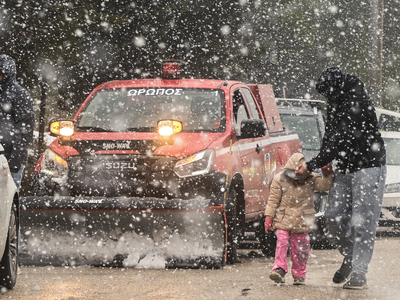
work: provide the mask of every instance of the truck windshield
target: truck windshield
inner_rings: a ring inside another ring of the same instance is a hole
[[[224,94],[221,90],[201,89],[157,88],[126,88],[122,89],[116,89],[102,90],[96,93],[81,113],[77,121],[77,131],[87,131],[106,132],[110,131],[121,132],[151,132],[156,130],[158,121],[168,119],[176,120],[182,122],[184,132],[219,132],[224,130],[225,126],[225,121]]]
[[[281,115],[283,124],[286,129],[295,131],[298,134],[299,138],[303,145],[303,150],[319,150],[321,145],[321,139],[320,132],[318,128],[317,120],[314,116],[298,115]]]

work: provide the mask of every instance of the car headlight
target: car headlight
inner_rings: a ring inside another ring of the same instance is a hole
[[[210,172],[212,168],[214,160],[215,154],[214,150],[208,149],[203,151],[196,153],[177,162],[174,168],[174,172],[180,177],[186,177],[206,174]]]
[[[41,164],[41,172],[49,176],[54,177],[60,177],[64,176],[68,174],[68,166],[67,161],[60,156],[55,152],[49,149],[46,149],[43,155],[43,158]]]

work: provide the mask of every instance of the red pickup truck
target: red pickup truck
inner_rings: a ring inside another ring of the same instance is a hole
[[[52,263],[68,263],[63,256],[75,262],[96,263],[80,252],[84,250],[45,249],[54,244],[37,241],[50,239],[67,240],[74,232],[74,247],[79,247],[77,240],[88,245],[90,240],[95,244],[112,235],[114,241],[128,240],[127,232],[146,236],[158,245],[154,233],[167,228],[166,249],[171,246],[173,235],[177,232],[188,235],[174,246],[175,251],[163,251],[166,266],[192,263],[202,265],[211,262],[216,266],[235,262],[237,255],[236,251],[249,228],[256,232],[265,253],[273,247],[265,237],[263,218],[272,178],[282,167],[292,153],[302,151],[297,134],[288,134],[283,127],[271,85],[246,84],[235,81],[179,78],[179,64],[165,63],[162,78],[121,80],[103,83],[92,91],[71,121],[55,120],[50,126],[50,131],[58,137],[44,152],[37,164],[32,189],[33,195],[23,198],[21,217],[23,232],[21,260],[29,263],[53,259]],[[138,248],[126,246],[122,253],[106,253],[115,262],[117,257],[124,262]],[[180,243],[198,244],[203,251],[195,255]]]

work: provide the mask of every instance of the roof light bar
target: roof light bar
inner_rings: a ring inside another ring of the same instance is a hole
[[[163,62],[162,73],[162,78],[165,79],[179,79],[181,70],[180,69],[181,63],[180,61],[172,60],[170,61],[165,61]]]

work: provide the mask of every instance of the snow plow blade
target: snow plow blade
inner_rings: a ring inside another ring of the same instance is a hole
[[[220,268],[224,265],[226,257],[226,222],[222,206],[208,206],[209,200],[183,200],[179,199],[169,200],[127,197],[116,198],[88,197],[76,197],[30,196],[21,198],[21,225],[20,262],[25,265],[53,265],[58,266],[71,265],[116,266],[143,268],[202,267]]]

